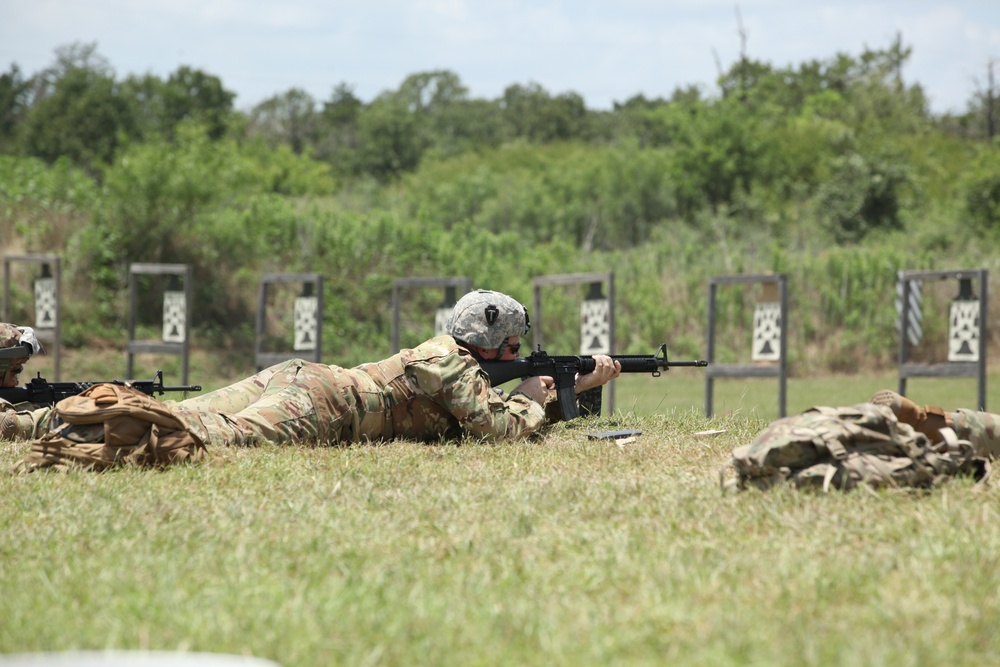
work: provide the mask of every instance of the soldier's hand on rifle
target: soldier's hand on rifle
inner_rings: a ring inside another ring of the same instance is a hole
[[[607,355],[593,355],[596,366],[593,372],[577,376],[574,389],[576,394],[601,385],[605,384],[609,381],[618,377],[621,373],[621,363]]]
[[[555,382],[553,377],[540,375],[527,378],[516,387],[511,393],[518,392],[522,392],[538,404],[544,405],[550,390],[554,389]]]

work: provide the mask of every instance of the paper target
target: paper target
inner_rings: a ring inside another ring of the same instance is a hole
[[[610,302],[606,299],[589,299],[583,301],[581,305],[581,355],[610,354]]]
[[[752,361],[775,361],[780,360],[781,328],[781,310],[780,303],[758,303],[755,307],[753,332]]]
[[[170,343],[184,343],[186,334],[186,300],[184,291],[165,291],[163,299],[163,341]]]
[[[952,362],[975,362],[979,360],[980,329],[980,306],[979,301],[953,301],[950,308],[948,360]]]
[[[54,277],[41,277],[34,282],[35,306],[35,327],[39,329],[55,329],[58,315],[56,305],[56,282]]]
[[[316,349],[318,333],[318,297],[312,296],[303,296],[295,298],[294,309],[294,336],[293,349],[297,351],[310,351]]]

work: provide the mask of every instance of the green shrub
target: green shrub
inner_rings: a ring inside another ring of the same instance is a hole
[[[995,144],[980,152],[979,156],[969,165],[965,188],[965,212],[971,225],[980,230],[992,232],[1000,228],[1000,145]]]

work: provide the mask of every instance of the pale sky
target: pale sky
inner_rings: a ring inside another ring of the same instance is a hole
[[[607,109],[636,95],[667,98],[675,88],[696,85],[713,95],[720,66],[728,70],[740,55],[737,6],[747,38],[747,55],[777,67],[795,66],[812,59],[827,61],[839,52],[858,57],[864,48],[887,49],[898,34],[913,51],[903,79],[923,86],[934,112],[962,112],[975,91],[987,85],[987,65],[994,60],[1000,82],[1000,0],[935,1],[781,0],[249,0],[0,0],[0,73],[15,63],[29,76],[54,63],[56,47],[93,42],[119,76],[150,73],[165,78],[183,64],[219,77],[225,88],[237,94],[236,107],[246,110],[271,96],[301,87],[322,103],[342,81],[365,103],[386,90],[395,90],[408,75],[442,69],[454,71],[474,98],[495,99],[510,85],[536,83],[553,95],[572,91],[581,95],[589,109]]]

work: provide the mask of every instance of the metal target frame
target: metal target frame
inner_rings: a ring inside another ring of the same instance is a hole
[[[146,353],[155,354],[177,354],[182,356],[182,384],[188,385],[190,350],[190,317],[192,300],[191,295],[192,271],[190,265],[184,264],[148,263],[134,263],[129,266],[128,289],[129,312],[128,319],[127,364],[126,374],[128,378],[134,378],[134,358],[136,354]],[[143,340],[136,340],[137,316],[138,275],[156,275],[179,276],[183,281],[184,315],[183,342],[174,342]]]
[[[35,323],[31,324],[39,341],[47,343],[52,347],[45,347],[46,354],[50,349],[53,357],[53,368],[54,381],[60,381],[61,369],[61,259],[58,255],[50,254],[29,254],[25,255],[12,255],[4,257],[3,321],[9,322],[10,312],[10,305],[11,263],[32,263],[44,266],[49,265],[54,266],[54,297],[55,325],[51,328],[41,328]],[[15,323],[24,326],[28,324]]]
[[[615,317],[616,307],[614,272],[592,272],[588,273],[560,274],[541,276],[533,279],[533,311],[530,315],[533,349],[544,349],[543,322],[543,312],[541,291],[543,287],[556,286],[568,286],[591,285],[598,283],[606,284],[607,292],[609,327],[609,354],[614,355],[616,351],[615,331],[616,327]],[[615,400],[615,386],[616,382],[612,379],[607,385],[607,410],[609,415],[614,414]]]
[[[778,408],[780,417],[786,417],[787,393],[787,353],[788,305],[787,274],[760,274],[758,275],[734,275],[710,277],[708,282],[707,361],[705,380],[705,412],[707,417],[711,417],[713,413],[714,383],[716,378],[729,378],[776,377],[778,381]],[[748,364],[719,364],[715,362],[715,344],[716,298],[718,286],[723,285],[777,284],[779,292],[780,339],[777,363],[768,365]]]
[[[898,393],[906,396],[907,379],[916,377],[931,378],[941,378],[976,377],[978,385],[978,410],[985,411],[987,394],[987,359],[988,293],[988,270],[984,269],[968,270],[950,270],[938,271],[906,270],[897,272],[897,282],[899,295],[900,341],[898,359]],[[912,343],[908,334],[908,326],[916,313],[911,313],[911,290],[922,281],[940,281],[949,279],[960,281],[976,279],[979,289],[979,312],[978,360],[969,362],[950,361],[938,364],[913,363],[909,361],[909,353]]]
[[[459,276],[455,277],[418,277],[398,278],[393,281],[391,300],[392,317],[390,346],[392,355],[400,352],[400,307],[401,291],[405,289],[422,288],[444,288],[445,292],[444,298],[446,303],[450,300],[452,306],[462,296],[472,290],[472,280],[467,277]],[[463,290],[459,295],[456,290]]]
[[[283,361],[300,358],[317,363],[322,362],[323,294],[323,276],[318,273],[268,273],[261,276],[258,294],[258,304],[255,328],[256,332],[254,362],[257,371]],[[310,355],[303,350],[293,350],[289,352],[268,352],[263,349],[266,333],[267,292],[270,285],[300,283],[304,286],[310,286],[316,299],[316,320],[315,343]]]

